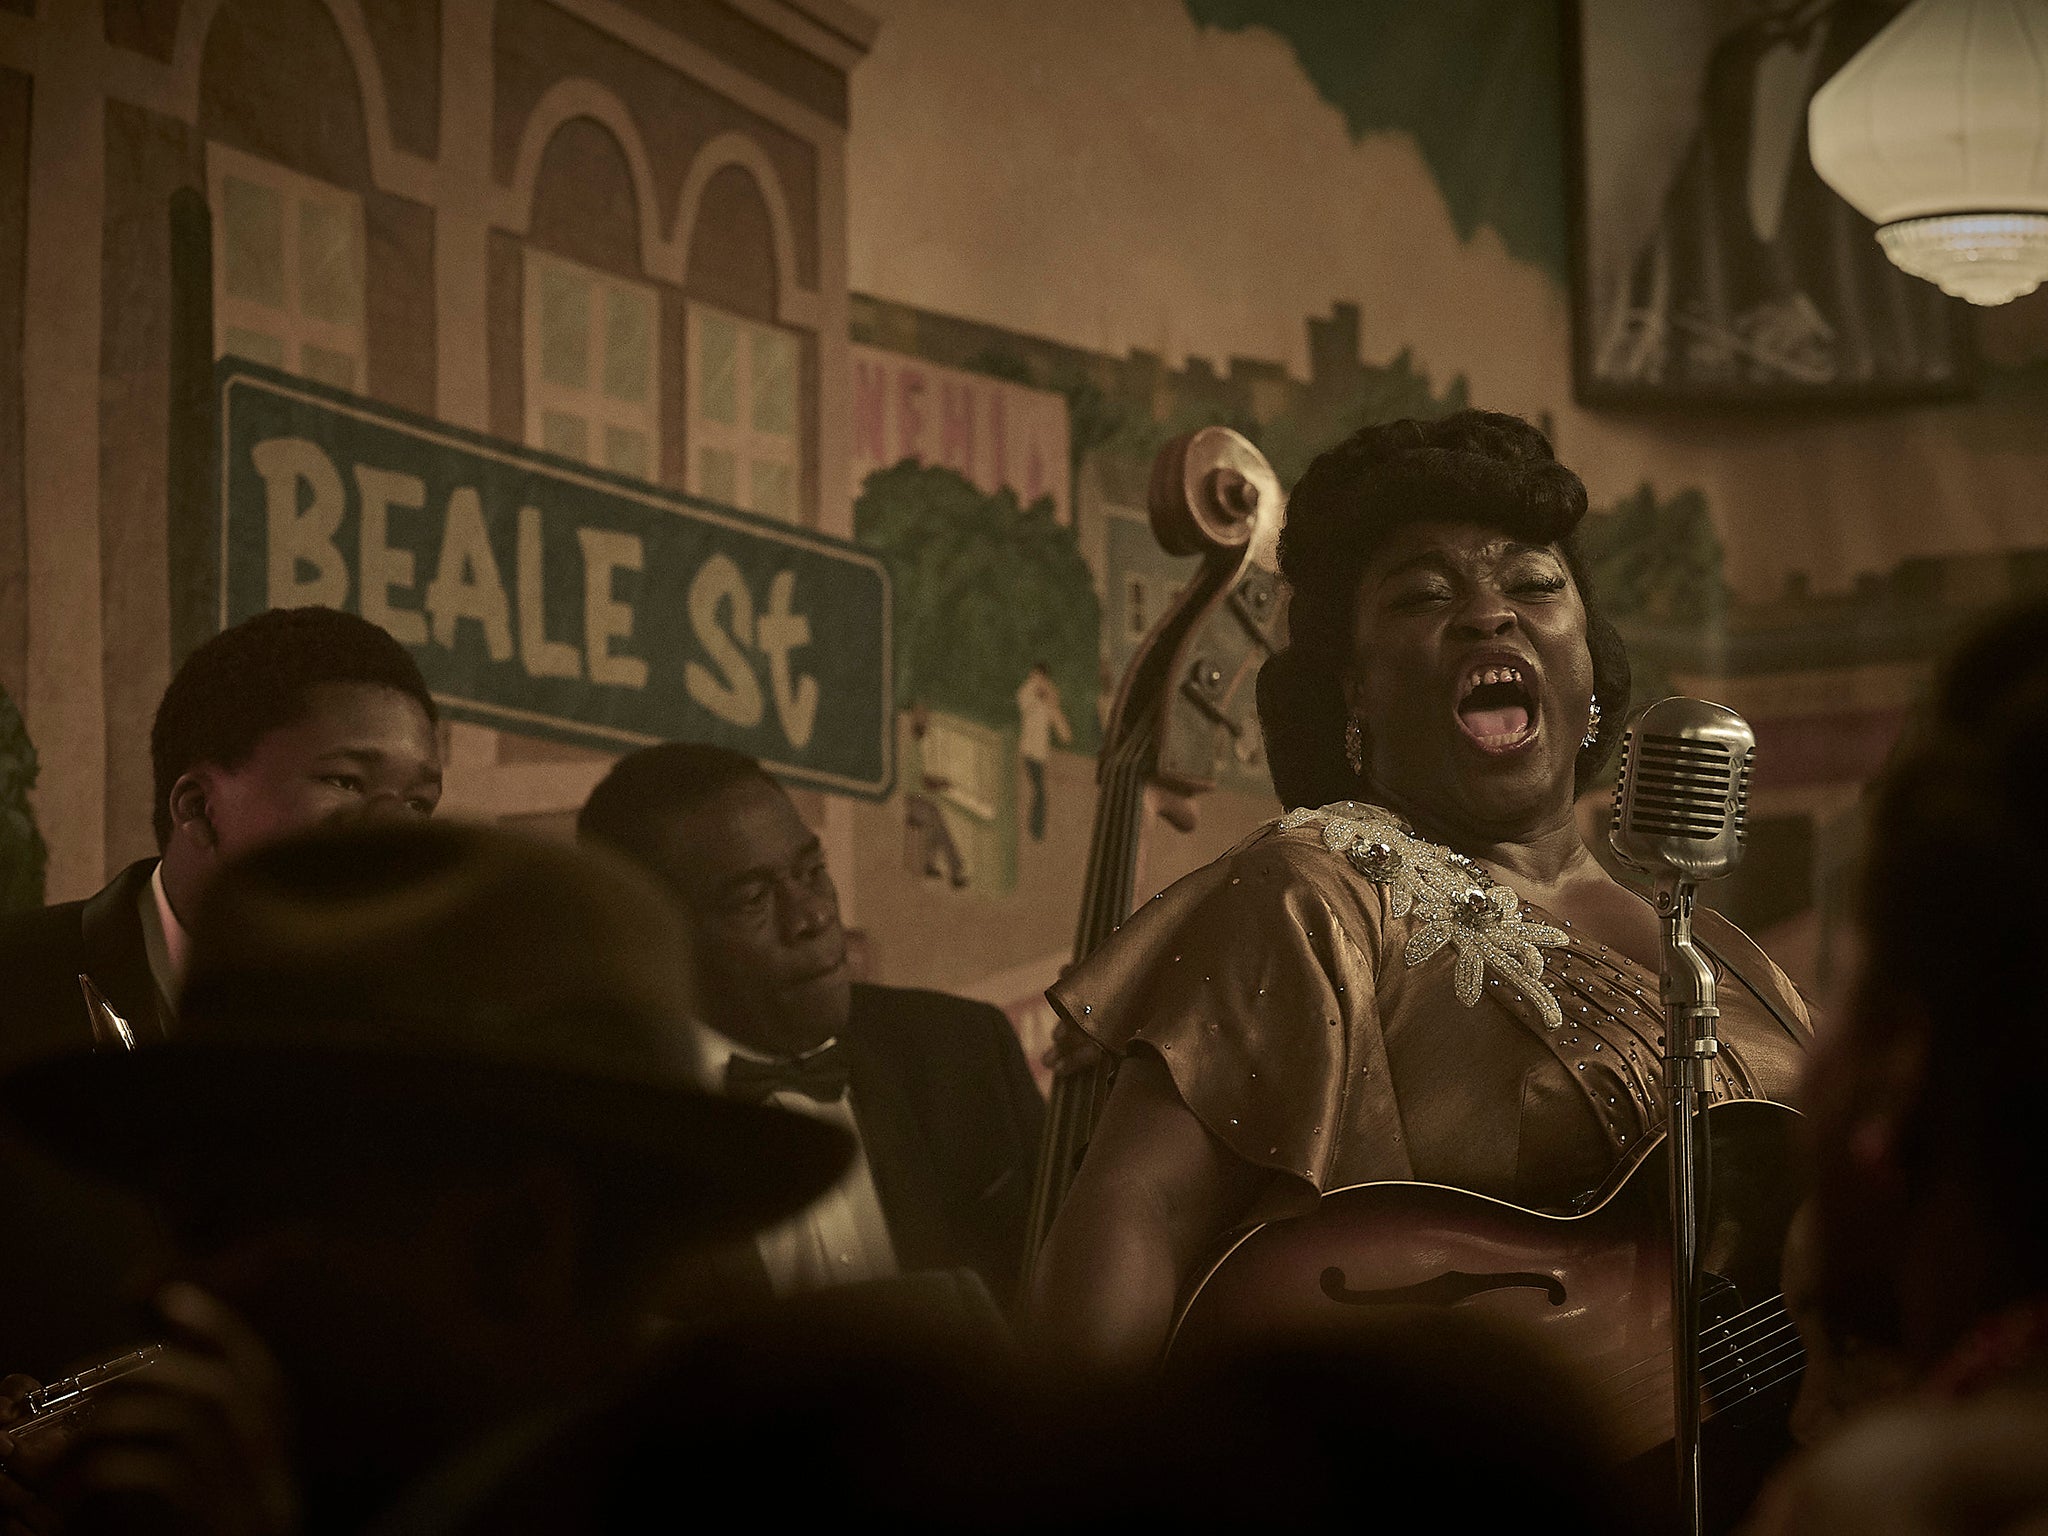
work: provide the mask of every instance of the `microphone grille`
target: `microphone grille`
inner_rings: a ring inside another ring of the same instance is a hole
[[[1738,809],[1746,801],[1749,753],[1745,753],[1737,784],[1738,768],[1726,743],[1652,733],[1643,735],[1636,747],[1639,756],[1632,822],[1633,830],[1646,835],[1708,841],[1721,835],[1728,821],[1732,789]]]

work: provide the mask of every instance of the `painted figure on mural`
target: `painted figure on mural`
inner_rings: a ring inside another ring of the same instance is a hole
[[[1026,823],[1033,841],[1043,841],[1046,832],[1047,804],[1045,772],[1054,736],[1063,746],[1072,740],[1072,729],[1063,709],[1063,701],[1046,662],[1035,662],[1016,696],[1021,723],[1020,750],[1030,792]]]
[[[920,701],[912,704],[909,714],[911,738],[904,755],[902,774],[908,788],[904,802],[905,828],[912,852],[913,866],[928,878],[947,878],[955,889],[966,886],[969,878],[962,856],[947,824],[938,798],[951,784],[949,777],[932,771],[925,755],[930,722],[929,708]]]

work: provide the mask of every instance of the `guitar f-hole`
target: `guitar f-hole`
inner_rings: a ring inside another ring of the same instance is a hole
[[[1521,1272],[1477,1274],[1451,1270],[1413,1285],[1378,1289],[1351,1289],[1341,1268],[1333,1266],[1323,1270],[1319,1284],[1324,1295],[1336,1303],[1354,1306],[1393,1305],[1454,1305],[1490,1291],[1530,1288],[1544,1291],[1551,1306],[1561,1306],[1567,1297],[1564,1285],[1556,1275]]]

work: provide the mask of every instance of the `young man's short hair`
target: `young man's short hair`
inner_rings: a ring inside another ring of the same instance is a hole
[[[652,841],[661,826],[739,781],[755,780],[780,788],[776,780],[750,755],[705,743],[667,742],[639,749],[622,757],[593,791],[576,819],[579,839],[603,844],[645,865],[649,860]]]
[[[438,720],[437,710],[419,668],[405,648],[382,628],[358,616],[323,606],[268,610],[231,627],[200,645],[180,666],[159,704],[151,734],[155,800],[153,822],[159,847],[168,843],[172,829],[169,804],[171,790],[183,773],[206,763],[233,770],[247,760],[265,735],[305,718],[311,689],[322,684],[362,684],[389,688],[417,701],[431,723]]]

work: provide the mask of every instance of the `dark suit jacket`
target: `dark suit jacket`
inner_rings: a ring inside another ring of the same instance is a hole
[[[1013,1297],[1020,1279],[1027,1222],[1045,1110],[1018,1040],[1003,1012],[992,1006],[933,991],[855,985],[844,1041],[854,1110],[901,1269],[968,1268],[980,1274],[995,1297]]]
[[[0,1268],[0,1375],[19,1370],[45,1378],[115,1354],[146,1336],[147,1326],[135,1299],[149,1288],[161,1259],[161,1231],[141,1202],[59,1165],[0,1127],[0,1244],[8,1258]],[[162,1036],[165,1022],[143,935],[140,908],[155,860],[132,864],[94,897],[0,920],[0,1072],[43,1055],[91,1047],[94,1037],[77,975],[87,973],[142,1041]]]
[[[43,1055],[90,1046],[94,1039],[78,976],[86,973],[134,1030],[138,1041],[163,1038],[165,1020],[144,937],[140,906],[157,862],[152,858],[131,864],[94,897],[0,919],[0,1070]]]

